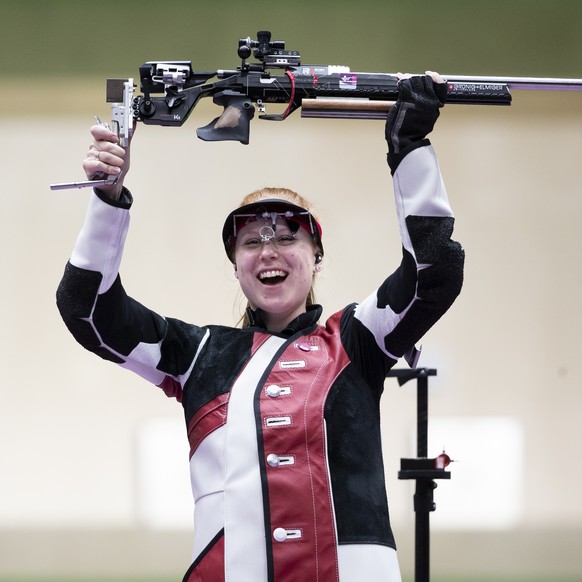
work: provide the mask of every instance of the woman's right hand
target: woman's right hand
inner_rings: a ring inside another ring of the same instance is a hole
[[[100,186],[99,190],[112,199],[118,200],[122,191],[124,178],[129,170],[130,162],[129,147],[125,149],[118,144],[119,140],[117,135],[107,127],[103,125],[93,125],[90,130],[93,139],[82,165],[88,179],[94,179],[98,176],[117,176],[116,182],[110,186]]]

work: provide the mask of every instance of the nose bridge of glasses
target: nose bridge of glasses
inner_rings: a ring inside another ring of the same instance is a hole
[[[265,224],[260,228],[259,233],[261,239],[261,243],[272,242],[274,245],[276,240],[275,236],[276,234],[275,230],[271,225]]]
[[[260,240],[259,251],[260,254],[278,252],[279,248],[277,242],[277,238],[275,232],[271,227],[267,225],[262,227],[259,232],[260,236]]]

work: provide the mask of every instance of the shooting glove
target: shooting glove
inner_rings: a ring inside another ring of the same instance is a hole
[[[440,113],[439,109],[443,107],[447,93],[447,83],[435,83],[429,75],[415,76],[400,81],[398,99],[395,105],[391,109],[388,115],[385,132],[389,150],[387,158],[392,175],[404,157],[412,150],[431,143],[426,137],[432,130]]]

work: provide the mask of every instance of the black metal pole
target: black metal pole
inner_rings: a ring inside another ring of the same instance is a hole
[[[414,498],[415,522],[415,582],[429,582],[430,578],[430,512],[433,505],[432,499],[433,483],[431,479],[417,478],[416,483],[416,490]],[[417,377],[417,458],[427,458],[428,454],[428,378],[424,373]]]
[[[426,505],[429,501],[432,505],[432,491],[434,482],[426,479],[417,479],[416,483],[415,504],[415,582],[429,582],[430,578],[430,524],[429,522],[430,510],[418,505]]]
[[[428,456],[428,376],[425,374],[420,374],[417,379],[417,457],[424,458]]]
[[[391,370],[387,377],[397,377],[401,386],[412,379],[417,379],[417,459],[401,459],[401,469],[398,475],[399,479],[413,479],[417,482],[414,497],[415,525],[415,582],[430,582],[430,513],[436,509],[433,492],[436,487],[435,479],[449,479],[451,474],[435,461],[439,458],[428,458],[428,377],[436,375],[436,369],[420,368],[416,368],[408,370]]]

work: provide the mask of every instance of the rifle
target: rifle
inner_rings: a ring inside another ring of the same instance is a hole
[[[246,146],[249,142],[250,122],[255,116],[255,104],[261,120],[282,121],[299,108],[303,118],[360,119],[385,119],[390,108],[398,97],[398,77],[394,74],[383,73],[351,72],[348,67],[327,65],[302,65],[298,51],[286,50],[284,41],[272,41],[270,31],[258,31],[256,41],[249,37],[238,40],[238,54],[242,64],[233,70],[194,71],[191,61],[148,61],[139,67],[141,95],[134,96],[134,79],[107,79],[107,102],[112,103],[113,124],[122,145],[128,145],[134,120],[149,125],[182,126],[200,99],[211,96],[215,104],[223,107],[223,113],[207,125],[197,129],[197,136],[204,141],[238,141]],[[443,75],[447,82],[446,103],[477,105],[510,105],[512,101],[511,89],[582,91],[582,79],[563,79],[520,77],[483,77]],[[90,181],[50,185],[52,189],[103,185]],[[282,104],[288,106],[281,114],[267,114],[266,104]],[[115,177],[104,181],[110,184]],[[255,62],[247,61],[253,55]]]

